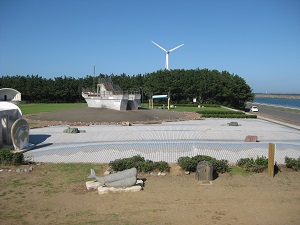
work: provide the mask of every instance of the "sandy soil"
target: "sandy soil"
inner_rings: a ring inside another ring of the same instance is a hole
[[[10,224],[130,224],[243,224],[247,225],[260,224],[300,224],[300,173],[285,169],[273,178],[268,177],[267,173],[247,175],[240,175],[220,174],[218,178],[214,180],[212,185],[203,185],[194,178],[194,174],[186,175],[178,166],[173,165],[171,171],[165,176],[161,176],[146,174],[139,174],[138,178],[146,178],[144,191],[132,193],[113,193],[100,195],[95,191],[86,191],[84,182],[71,183],[56,175],[54,171],[47,169],[47,165],[38,166],[30,173],[0,172],[1,185],[0,196],[0,225]],[[103,173],[108,166],[104,166],[99,172]]]

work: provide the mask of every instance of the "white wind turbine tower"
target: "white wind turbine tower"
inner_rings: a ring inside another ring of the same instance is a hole
[[[185,44],[182,44],[168,51],[153,41],[151,42],[160,48],[164,51],[166,52],[166,65],[165,63],[166,70],[169,70],[168,63],[168,57],[170,52],[173,51],[178,48],[184,45]]]

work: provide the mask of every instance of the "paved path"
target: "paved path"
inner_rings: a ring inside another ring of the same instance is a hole
[[[34,129],[30,129],[30,142],[36,145],[36,148],[25,153],[25,157],[29,157],[35,161],[40,162],[83,162],[106,163],[120,158],[129,157],[139,154],[147,159],[158,161],[176,162],[178,158],[182,156],[209,155],[219,159],[225,159],[234,164],[238,159],[248,157],[267,156],[268,148],[268,143],[276,143],[277,149],[275,158],[278,163],[284,163],[284,157],[287,156],[294,158],[300,157],[300,134],[299,130],[287,127],[282,125],[259,119],[206,119],[204,120],[195,120],[175,122],[168,122],[160,124],[135,124],[132,126],[110,125],[96,125],[77,127],[81,130],[85,130],[85,133],[71,134],[62,132],[68,126],[57,126]],[[257,135],[259,142],[253,143],[247,143],[243,141],[247,135]],[[232,121],[238,122],[240,126],[227,126]]]
[[[280,110],[280,108],[278,107],[271,107],[263,104],[255,103],[248,103],[247,106],[249,107],[252,105],[257,105],[259,109],[259,112],[255,113],[259,116],[257,117],[268,118],[272,118],[275,123],[275,120],[279,122],[283,122],[289,124],[293,124],[297,126],[300,126],[300,111],[294,110],[295,111]]]

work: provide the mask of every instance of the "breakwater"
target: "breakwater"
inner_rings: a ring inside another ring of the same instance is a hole
[[[300,94],[255,94],[255,98],[275,98],[290,99],[300,99]]]

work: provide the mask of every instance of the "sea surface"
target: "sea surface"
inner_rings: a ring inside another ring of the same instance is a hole
[[[282,98],[267,98],[255,97],[253,101],[253,103],[257,103],[261,104],[274,106],[288,108],[300,110],[300,99],[296,99]]]

